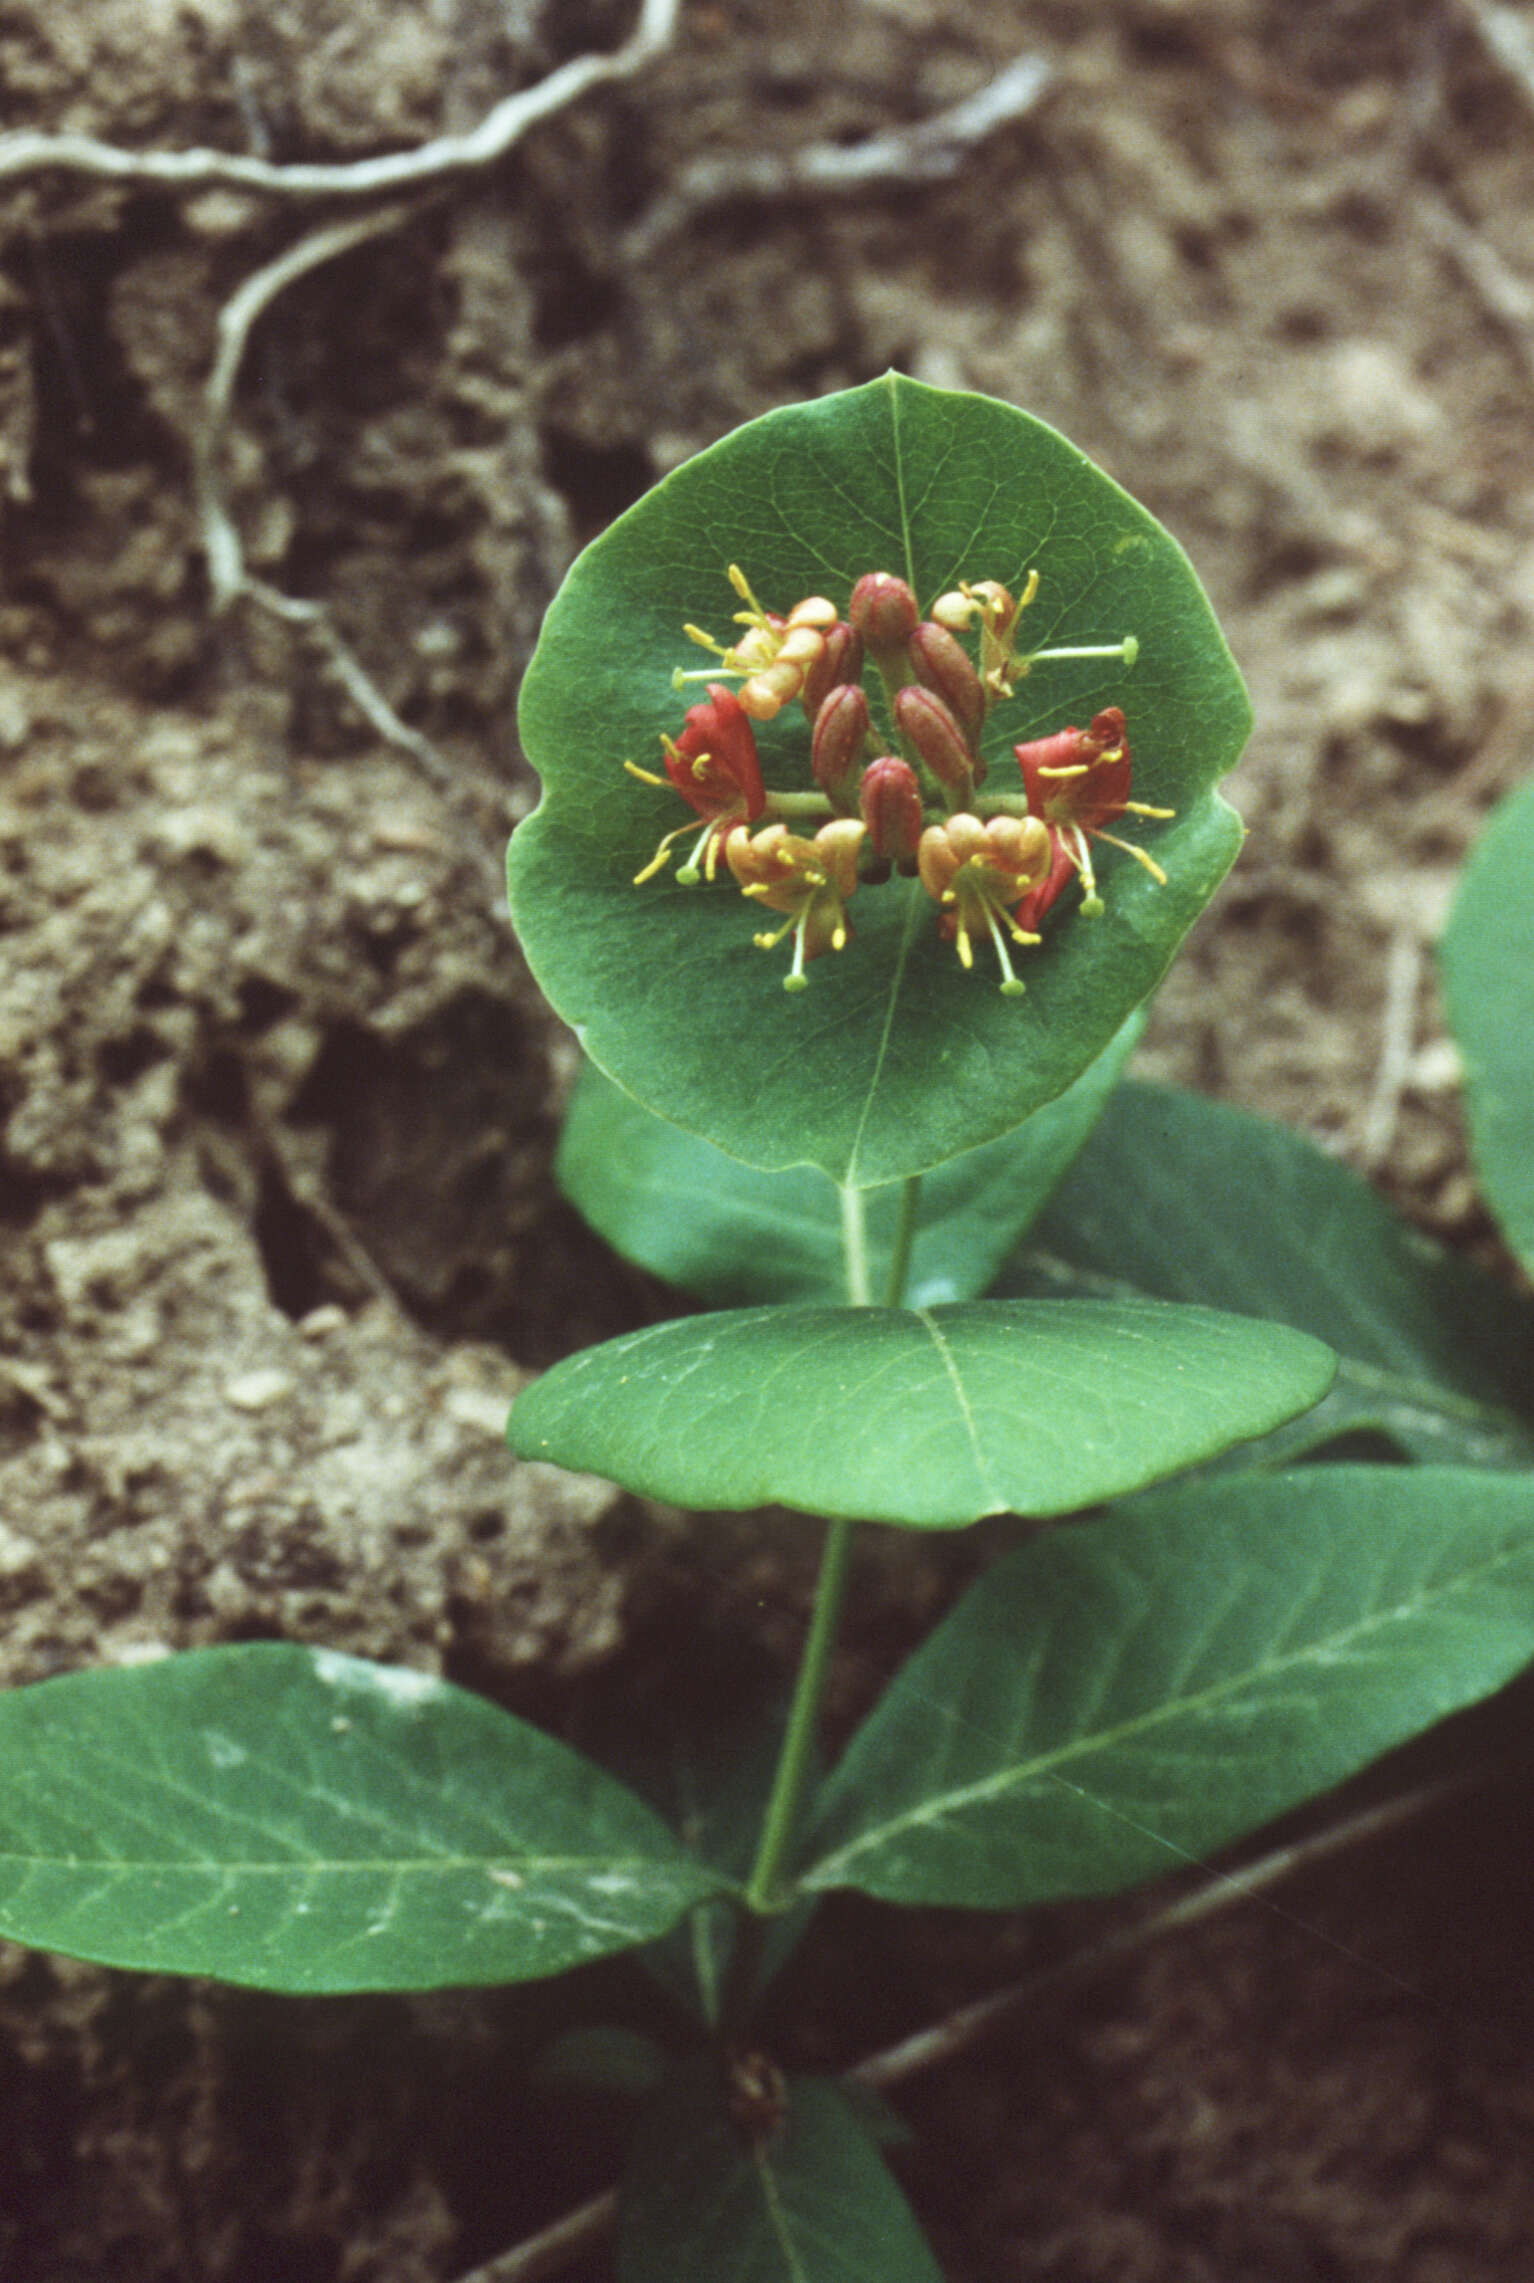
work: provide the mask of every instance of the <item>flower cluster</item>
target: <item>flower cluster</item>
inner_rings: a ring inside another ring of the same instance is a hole
[[[1085,914],[1103,911],[1090,846],[1097,839],[1127,851],[1161,884],[1166,875],[1147,853],[1104,828],[1127,813],[1161,819],[1174,812],[1133,801],[1126,716],[1118,705],[1099,711],[1085,730],[1072,726],[1014,746],[1023,790],[987,793],[980,739],[989,714],[1041,660],[1104,656],[1134,664],[1136,639],[1083,649],[1026,649],[1019,636],[1039,587],[1033,571],[1017,596],[992,579],[964,583],[938,598],[926,619],[908,582],[888,572],[869,572],[853,586],[844,617],[826,596],[807,596],[782,615],[763,609],[739,568],[727,574],[740,603],[737,638],[725,644],[695,625],[683,629],[715,662],[698,673],[677,671],[675,682],[706,681],[707,699],[688,708],[680,735],[660,737],[665,775],[624,763],[637,779],[676,791],[694,815],[666,833],[636,886],[667,868],[675,841],[694,836],[675,878],[688,887],[727,872],[747,896],[784,920],[753,938],[764,949],[793,938],[787,990],[804,989],[808,962],[850,940],[847,905],[855,891],[900,875],[918,880],[938,908],[939,933],[970,969],[976,940],[987,938],[999,962],[1003,994],[1023,993],[1010,952],[1040,943],[1039,922],[1071,880],[1081,879]],[[754,730],[797,703],[808,721],[810,790],[766,790]],[[864,666],[877,672],[887,729],[876,727]]]

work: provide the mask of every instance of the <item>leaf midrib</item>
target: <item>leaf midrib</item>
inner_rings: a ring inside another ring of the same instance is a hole
[[[822,1874],[837,1872],[905,1832],[1004,1797],[1081,1759],[1115,1749],[1189,1713],[1216,1706],[1241,1689],[1270,1678],[1279,1679],[1291,1671],[1394,1624],[1412,1618],[1493,1576],[1500,1567],[1528,1559],[1529,1545],[1503,1549],[1482,1565],[1461,1572],[1439,1592],[1425,1591],[1409,1604],[1395,1604],[1335,1633],[1319,1637],[1291,1655],[1262,1661],[1200,1691],[1167,1701],[1115,1727],[1094,1732],[1051,1751],[943,1793],[866,1832],[812,1865],[799,1882],[808,1889],[827,1883]]]
[[[44,1853],[0,1849],[0,1874],[8,1869],[92,1872],[108,1877],[178,1874],[236,1877],[440,1876],[514,1874],[520,1879],[566,1875],[634,1876],[675,1875],[702,1867],[693,1856],[671,1861],[664,1857],[499,1856],[299,1857],[233,1859],[183,1856],[166,1858]],[[723,1893],[734,1883],[720,1875],[718,1891]]]

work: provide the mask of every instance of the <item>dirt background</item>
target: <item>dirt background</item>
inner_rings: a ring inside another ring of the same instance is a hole
[[[225,473],[254,571],[325,605],[384,695],[447,767],[379,740],[300,637],[257,608],[210,613],[190,448],[221,305],[325,212],[218,188],[185,195],[54,171],[6,185],[0,276],[0,1672],[7,1683],[206,1642],[278,1635],[436,1667],[580,1738],[667,1694],[673,1656],[705,1674],[792,1652],[808,1543],[798,1525],[702,1526],[507,1460],[499,1430],[522,1376],[657,1305],[556,1200],[547,1170],[572,1054],[523,973],[497,898],[501,843],[533,796],[512,727],[517,678],[570,553],[668,467],[756,412],[898,368],[1009,398],[1060,424],[1179,533],[1201,570],[1252,687],[1260,727],[1232,788],[1253,830],[1247,856],[1162,994],[1144,1066],[1305,1126],[1456,1244],[1485,1248],[1430,964],[1455,872],[1488,804],[1527,768],[1534,694],[1534,92],[1487,34],[1534,13],[1441,1],[995,0],[690,0],[669,56],[544,124],[502,163],[287,291],[260,322],[240,377]],[[1523,1807],[1491,1793],[1156,1954],[912,2097],[927,2143],[902,2164],[954,2283],[1527,2283],[1534,2266]],[[0,1952],[0,2273],[11,2283],[440,2283],[604,2182],[612,2151],[602,2118],[556,2126],[520,2074],[542,2019],[538,1995],[298,2005],[126,1977]],[[0,48],[4,124],[293,159],[353,160],[472,125],[502,93],[629,29],[617,0],[3,0]],[[845,2060],[1063,1934],[937,1920],[913,1934],[847,1909],[817,2052]],[[735,162],[897,130],[963,100],[1021,54],[1052,69],[1032,111],[979,140],[951,179],[820,192],[728,186]],[[883,1548],[858,1605],[849,1688],[912,1637],[945,1587],[933,1555]],[[888,1963],[886,1997],[849,1996],[845,1944]]]

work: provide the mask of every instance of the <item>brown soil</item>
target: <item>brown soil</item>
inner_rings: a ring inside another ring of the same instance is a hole
[[[511,727],[517,677],[570,552],[677,460],[770,405],[900,369],[1008,398],[1056,421],[1178,532],[1200,567],[1254,691],[1260,728],[1232,789],[1253,830],[1248,856],[1162,994],[1144,1065],[1306,1127],[1458,1244],[1484,1245],[1428,959],[1458,864],[1534,727],[1534,93],[1493,55],[1466,0],[995,2],[693,0],[665,61],[551,120],[504,163],[284,293],[254,334],[227,459],[232,507],[260,576],[326,605],[391,704],[448,758],[448,780],[379,741],[293,634],[257,610],[209,613],[188,449],[221,304],[314,217],[242,192],[181,195],[53,172],[8,187],[0,285],[0,1372],[0,1669],[6,1682],[213,1641],[280,1635],[440,1667],[571,1733],[601,1726],[703,1623],[723,1671],[748,1643],[787,1656],[802,1607],[806,1534],[752,1523],[705,1534],[593,1483],[511,1465],[499,1429],[520,1377],[654,1305],[555,1199],[547,1168],[572,1053],[522,971],[497,896],[500,843],[533,796]],[[1494,1796],[1177,1945],[919,2093],[926,2148],[904,2166],[954,2283],[1525,2283],[1534,2269],[1526,1882]],[[10,2283],[440,2283],[601,2183],[602,2135],[563,2143],[518,2077],[542,1997],[288,2005],[2,1953],[0,2268]],[[506,90],[627,29],[619,0],[536,8],[492,0],[10,0],[0,10],[6,124],[308,159],[350,160],[471,124]],[[943,182],[664,204],[687,160],[858,139],[951,105],[1025,51],[1053,65],[1048,93]],[[946,1923],[899,1940],[854,1918],[847,1938],[888,1955],[900,2002],[844,2033],[916,2021],[1040,1937]],[[910,1637],[943,1585],[935,1556],[884,1547],[852,1650],[866,1662]]]

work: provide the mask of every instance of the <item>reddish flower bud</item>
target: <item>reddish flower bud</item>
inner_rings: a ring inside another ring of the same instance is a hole
[[[843,815],[856,814],[858,784],[866,754],[870,720],[868,701],[862,686],[845,684],[830,691],[817,712],[812,735],[811,764],[816,781],[830,798],[835,809]]]
[[[884,571],[865,574],[853,588],[847,617],[876,659],[899,657],[920,620],[920,612],[914,593],[905,581]]]
[[[942,699],[972,745],[978,740],[986,715],[986,696],[978,671],[957,638],[940,625],[930,621],[920,624],[911,636],[906,653],[916,681]]]
[[[859,809],[868,832],[869,844],[878,859],[899,864],[903,870],[913,871],[924,824],[922,795],[916,775],[905,761],[895,756],[883,756],[870,763],[863,776],[859,793]]]
[[[943,785],[967,799],[982,771],[953,713],[935,692],[913,684],[897,692],[892,703],[896,725],[919,757]]]
[[[840,621],[826,632],[824,648],[818,660],[807,667],[801,698],[807,718],[813,723],[827,694],[838,686],[858,684],[861,680],[864,656],[863,639],[850,624]]]

